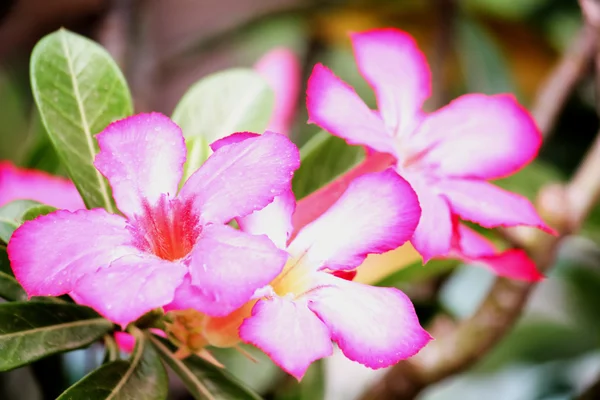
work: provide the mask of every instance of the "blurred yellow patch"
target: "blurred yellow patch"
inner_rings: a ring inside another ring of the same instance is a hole
[[[406,244],[396,249],[380,255],[369,255],[365,261],[358,267],[356,276],[354,281],[366,284],[374,284],[393,273],[402,269],[420,260],[421,256],[408,241]]]

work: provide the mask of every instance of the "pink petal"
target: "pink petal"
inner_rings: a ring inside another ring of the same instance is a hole
[[[153,206],[163,193],[172,198],[176,195],[186,156],[186,148],[181,129],[167,117],[158,113],[138,114],[112,123],[102,132],[96,136],[100,149],[93,165],[109,180],[116,203],[120,211],[129,216],[142,213],[144,200]]]
[[[391,132],[408,133],[414,128],[417,122],[417,116],[424,102],[431,95],[431,74],[425,57],[418,47],[415,41],[408,33],[392,28],[378,29],[352,34],[351,37],[356,59],[360,72],[374,89],[377,97],[378,107],[384,121]]]
[[[37,201],[60,209],[66,209],[72,211],[86,208],[75,186],[67,179],[60,177],[51,175],[41,171],[17,168],[8,161],[0,162],[0,207],[12,201],[25,199]]]
[[[410,299],[398,289],[392,288],[374,287],[329,276],[323,282],[323,287],[310,293],[309,308],[315,312],[328,327],[333,338],[347,358],[374,369],[387,367],[414,355],[424,347],[432,338],[421,326]]]
[[[502,252],[497,251],[491,242],[481,235],[462,224],[458,224],[458,232],[459,238],[457,251],[459,258],[468,263],[473,263],[482,265],[490,269],[500,276],[532,282],[540,280],[544,277],[537,269],[535,264],[528,256],[526,252],[520,249],[512,249]]]
[[[132,353],[134,349],[136,340],[133,336],[125,332],[114,332],[114,338],[120,350],[126,353]]]
[[[300,380],[311,363],[316,360],[331,355],[333,350],[328,329],[325,325],[307,306],[305,302],[275,297],[268,299],[259,300],[252,310],[252,316],[246,319],[240,327],[240,337],[245,341],[263,350],[278,365],[287,372]]]
[[[311,222],[315,220],[332,206],[346,190],[352,181],[358,177],[367,173],[383,171],[392,165],[396,163],[395,157],[385,153],[375,153],[366,157],[363,162],[320,189],[299,201],[292,217],[294,230],[296,233]]]
[[[136,254],[140,251],[131,245],[132,237],[128,229],[126,220],[118,215],[110,214],[102,209],[96,209],[73,212],[61,210],[25,223],[14,232],[8,245],[8,253],[15,276],[30,296],[58,296],[76,289],[78,280],[83,276],[109,264],[114,260],[127,254]]]
[[[256,236],[247,234],[224,225],[211,225],[205,227],[191,254],[190,267],[191,283],[199,289],[195,300],[198,310],[212,316],[223,316],[242,306],[245,302],[249,300],[256,290],[268,284],[281,272],[288,257],[287,252],[277,249],[274,245],[266,236]]]
[[[309,123],[314,123],[329,132],[344,139],[350,144],[366,146],[383,153],[395,154],[394,143],[381,118],[362,101],[351,87],[337,77],[328,69],[320,64],[316,64],[308,81],[307,94],[307,106],[309,118]]]
[[[329,269],[353,269],[362,263],[368,254],[385,252],[397,248],[412,236],[419,219],[420,211],[416,195],[408,183],[392,169],[381,172],[364,175],[354,180],[349,186],[347,190],[333,206],[318,219],[304,228],[291,243],[289,250],[293,256],[300,256],[315,268],[325,267]]]
[[[94,309],[106,318],[124,327],[129,323],[134,321],[149,311],[162,306],[172,301],[177,287],[182,281],[187,271],[186,267],[181,264],[164,260],[152,256],[132,255],[120,258],[114,261],[108,266],[97,271],[87,274],[78,281],[75,290],[77,301]]]
[[[213,152],[216,151],[222,147],[232,144],[238,143],[248,139],[256,137],[260,135],[255,133],[249,132],[238,132],[217,140],[210,144],[210,147]]]
[[[413,177],[409,175],[405,175],[409,180],[417,194],[422,211],[421,217],[418,225],[411,240],[412,244],[418,252],[422,255],[424,263],[434,257],[447,255],[450,250],[453,229],[452,228],[452,218],[447,201],[432,190],[430,185],[417,177]]]
[[[242,231],[255,235],[265,234],[279,249],[286,249],[287,242],[293,229],[292,224],[292,217],[296,204],[294,195],[291,189],[276,198],[271,203],[261,210],[255,212],[245,217],[236,219]]]
[[[263,208],[277,196],[288,190],[293,173],[299,166],[299,153],[297,147],[286,137],[276,133],[266,132],[261,135],[224,146],[215,151],[200,168],[186,182],[179,195],[183,198],[193,198],[196,210],[204,222],[225,223],[236,217],[242,217]]]
[[[419,162],[422,165],[438,170],[440,174],[455,177],[494,179],[514,173],[532,160],[536,155],[541,143],[541,135],[531,115],[510,95],[499,95],[489,96],[481,94],[468,94],[460,97],[441,109],[431,114],[425,119],[415,137],[427,143],[430,150],[423,155]]]
[[[116,331],[118,332],[114,332],[114,338],[120,350],[126,353],[132,353],[134,349],[135,345],[135,338],[131,335],[125,332]],[[154,328],[150,328],[149,331],[163,338],[168,338],[164,331]]]
[[[520,195],[506,191],[485,181],[458,179],[448,179],[436,183],[435,188],[447,198],[453,212],[459,215],[462,219],[475,222],[486,228],[491,228],[501,226],[516,226],[520,225],[533,226],[549,232],[553,231],[542,220],[529,200]]]
[[[290,130],[300,92],[302,73],[300,64],[298,59],[294,52],[285,48],[277,48],[270,51],[259,60],[254,67],[256,71],[263,76],[274,91],[275,97],[275,104],[272,116],[267,129],[281,134],[288,135]]]

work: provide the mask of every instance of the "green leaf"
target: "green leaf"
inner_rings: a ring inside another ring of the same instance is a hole
[[[24,222],[37,218],[38,216],[48,214],[56,209],[52,207],[32,200],[17,200],[7,204],[0,208],[0,240],[7,243],[15,230]]]
[[[178,359],[172,351],[173,347],[166,340],[153,336],[150,339],[163,360],[182,380],[188,390],[195,399],[206,400],[257,400],[262,398],[248,389],[243,387],[241,383],[225,370],[218,367],[194,355],[189,356],[182,360]]]
[[[481,24],[474,20],[467,17],[457,19],[457,38],[458,42],[457,51],[465,79],[467,92],[479,92],[487,94],[492,94],[508,92],[513,93],[517,92],[515,85],[505,58],[497,44]]]
[[[11,267],[9,262],[6,245],[4,245],[0,243],[0,272],[2,272],[10,276],[14,275]]]
[[[343,139],[336,137],[325,131],[321,131],[315,135],[300,149],[301,165],[293,177],[293,188],[296,195],[297,199],[303,198],[318,189],[324,186],[352,168],[361,162],[365,156],[364,149],[359,146],[349,146]]]
[[[48,355],[75,349],[88,345],[110,330],[114,324],[100,316],[90,308],[72,304],[36,302],[14,302],[0,304],[0,371],[6,371],[32,362]]]
[[[396,271],[375,284],[376,286],[393,287],[399,287],[401,288],[408,283],[420,282],[434,277],[447,272],[453,269],[460,263],[458,260],[448,259],[433,259],[424,266],[421,260],[415,262],[407,266],[400,268]]]
[[[134,332],[136,339],[136,345],[130,359],[113,361],[92,372],[64,392],[57,400],[77,400],[81,399],[92,400],[159,400],[166,399],[168,394],[168,381],[166,372],[156,352],[142,333],[138,330]]]
[[[43,122],[51,141],[88,208],[101,207],[113,213],[115,208],[108,182],[92,165],[98,149],[94,136],[106,127],[109,123],[132,114],[132,100],[124,77],[116,64],[105,50],[97,44],[77,34],[62,29],[43,38],[35,47],[32,54],[30,70],[33,93]]]
[[[184,182],[207,159],[211,151],[209,147],[210,143],[236,132],[246,131],[261,133],[266,129],[272,113],[274,102],[274,96],[273,92],[265,80],[257,73],[249,69],[231,69],[206,76],[196,83],[187,91],[175,108],[172,118],[181,128],[184,134],[188,151],[188,158],[184,168]]]
[[[26,293],[20,285],[13,276],[4,272],[0,271],[0,297],[6,300],[11,301],[27,301],[28,297]]]
[[[288,375],[289,378],[285,380],[283,384],[278,387],[275,396],[275,400],[306,400],[321,399],[325,398],[325,369],[323,360],[314,361],[307,370],[301,382],[296,381],[296,380]]]

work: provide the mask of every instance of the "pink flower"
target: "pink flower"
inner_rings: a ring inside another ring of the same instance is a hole
[[[540,134],[531,116],[511,95],[496,95],[470,94],[462,96],[433,113],[425,113],[421,108],[431,91],[431,75],[425,58],[409,34],[393,29],[381,29],[352,34],[352,42],[359,69],[376,93],[379,111],[371,111],[350,87],[322,65],[316,65],[308,82],[307,101],[309,120],[351,144],[364,145],[373,152],[390,154],[395,158],[397,171],[409,182],[418,195],[423,213],[411,242],[427,262],[431,257],[457,255],[465,259],[481,259],[501,275],[528,280],[536,280],[542,277],[522,251],[509,254],[510,264],[481,238],[460,223],[459,219],[475,222],[486,228],[523,225],[533,226],[551,232],[528,200],[520,195],[505,191],[487,182],[516,172],[535,157],[541,142]],[[518,269],[510,266],[518,253],[522,262]],[[469,238],[461,237],[469,231]]]
[[[293,121],[296,105],[299,97],[301,82],[301,67],[297,57],[292,50],[284,48],[275,48],[264,55],[254,66],[255,70],[261,74],[267,81],[273,90],[275,95],[275,101],[273,113],[267,129],[281,134],[288,135]]]
[[[240,307],[251,297],[255,289],[269,283],[281,270],[287,256],[265,237],[246,234],[225,225],[234,218],[244,216],[262,208],[289,187],[290,180],[299,163],[298,149],[284,136],[269,132],[215,152],[187,181],[178,192],[186,151],[182,131],[168,117],[155,113],[137,115],[113,123],[97,136],[100,149],[94,164],[110,183],[116,204],[124,216],[111,214],[102,209],[71,211],[61,210],[25,223],[13,235],[8,245],[9,257],[16,277],[30,296],[55,296],[68,293],[79,303],[90,306],[107,318],[124,326],[150,310],[170,303],[177,289],[186,278],[204,301],[199,310],[211,315],[220,315]]]
[[[41,171],[17,168],[8,161],[4,161],[0,163],[0,206],[16,200],[32,200],[52,206],[56,208],[65,209],[73,211],[79,209],[86,208],[75,186],[67,179],[51,175]]]
[[[347,357],[372,368],[386,367],[415,354],[432,339],[420,325],[412,304],[408,297],[397,289],[372,287],[344,279],[353,275],[353,271],[370,253],[380,253],[396,248],[410,238],[419,220],[420,210],[416,196],[406,181],[391,169],[382,172],[364,175],[354,180],[336,203],[319,218],[302,229],[291,243],[287,245],[292,229],[292,216],[295,206],[295,200],[291,190],[276,198],[272,204],[237,221],[243,231],[253,234],[266,234],[279,248],[288,252],[289,256],[285,269],[266,287],[256,292],[255,298],[259,298],[252,310],[252,315],[244,321],[239,330],[241,339],[264,350],[284,370],[300,380],[311,362],[332,354],[332,340],[336,342]],[[233,146],[236,140],[244,140],[243,136],[231,136],[213,144],[213,148]],[[193,296],[187,294],[188,306],[193,307]]]

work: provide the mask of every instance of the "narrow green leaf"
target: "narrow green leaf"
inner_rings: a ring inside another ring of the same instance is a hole
[[[43,122],[51,141],[88,208],[102,207],[111,212],[116,211],[108,183],[92,164],[98,149],[94,136],[106,127],[109,123],[132,114],[132,100],[124,77],[116,64],[105,50],[97,44],[77,34],[62,29],[43,38],[35,47],[32,54],[30,70],[33,93]]]
[[[44,215],[55,210],[53,207],[31,200],[17,200],[7,204],[0,208],[0,240],[7,244],[14,231],[23,223],[23,222],[34,219],[41,215]]]
[[[110,330],[113,324],[100,316],[90,308],[73,304],[37,302],[15,302],[0,304],[0,371],[6,371],[32,362],[43,357],[60,352],[76,349],[88,345]]]
[[[261,133],[266,129],[272,113],[274,102],[274,96],[273,92],[265,80],[257,73],[249,69],[240,69],[236,68],[216,73],[205,77],[193,85],[182,98],[174,111],[172,118],[180,126],[183,131],[188,149],[188,157],[184,170],[184,180],[200,167],[210,154],[209,144],[217,140],[236,132],[246,131]]]
[[[336,137],[325,131],[321,131],[315,135],[300,149],[301,161],[301,166],[296,172],[293,178],[293,188],[297,198],[299,199],[306,196],[329,183],[361,162],[365,156],[363,148],[359,146],[349,146],[343,139]]]
[[[195,399],[204,400],[258,400],[262,398],[249,389],[244,387],[240,382],[224,369],[219,368],[208,362],[194,355],[189,356],[182,360],[176,358],[172,351],[173,347],[166,340],[153,336],[149,338],[163,360],[182,380],[188,390]]]
[[[166,372],[155,350],[141,332],[137,330],[136,337],[136,346],[129,360],[117,360],[104,365],[91,373],[65,391],[57,400],[77,400],[81,399],[92,400],[162,400],[167,398],[168,390],[168,381]]]
[[[28,297],[23,289],[14,277],[4,272],[0,271],[0,297],[6,300],[11,301],[27,301]]]

